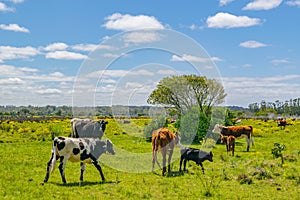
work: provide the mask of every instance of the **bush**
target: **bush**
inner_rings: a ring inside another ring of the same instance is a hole
[[[186,143],[190,143],[194,142],[199,143],[199,141],[203,139],[206,135],[209,127],[209,121],[207,117],[203,113],[199,113],[198,109],[195,108],[188,111],[188,112],[181,116],[179,120],[175,123],[175,126],[179,131],[181,138],[182,141]]]
[[[166,118],[162,116],[158,116],[158,117],[152,119],[152,120],[149,124],[145,126],[144,130],[144,134],[147,141],[151,141],[152,135],[152,133],[153,131],[163,127],[167,127],[167,123]]]

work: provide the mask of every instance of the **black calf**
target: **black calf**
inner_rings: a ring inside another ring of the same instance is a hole
[[[209,160],[211,162],[213,161],[212,156],[213,158],[213,155],[211,151],[209,153],[201,150],[199,149],[183,147],[182,149],[181,147],[181,154],[180,167],[179,171],[182,171],[181,167],[182,165],[183,160],[184,162],[184,170],[186,170],[186,165],[187,161],[191,160],[195,162],[196,162],[196,164],[201,166],[203,174],[204,172],[204,168],[202,164],[205,160]]]

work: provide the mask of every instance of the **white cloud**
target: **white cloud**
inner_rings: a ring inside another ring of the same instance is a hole
[[[21,59],[26,59],[37,55],[41,53],[35,48],[30,46],[24,47],[20,47],[4,46],[0,46],[0,63],[4,61],[4,60]]]
[[[117,58],[121,56],[118,54],[106,53],[105,52],[102,56],[106,58]]]
[[[98,46],[99,45],[93,44],[76,44],[78,45],[74,45],[71,47],[73,50],[82,51],[90,52],[95,50]]]
[[[181,57],[176,55],[173,55],[171,59],[171,61],[177,62],[181,62],[185,61],[190,62],[198,62],[203,63],[215,61],[221,61],[223,60],[217,57],[199,57],[186,54],[183,54]]]
[[[21,3],[22,3],[26,0],[7,0],[16,4]]]
[[[254,1],[247,4],[243,9],[244,10],[269,10],[277,7],[281,4],[283,0],[254,0]]]
[[[48,88],[48,89],[39,90],[35,91],[40,94],[44,94],[51,95],[56,94],[60,94],[63,92],[61,90],[57,89]]]
[[[28,29],[24,27],[22,27],[17,24],[11,24],[7,25],[3,24],[0,24],[0,29],[5,30],[17,32],[21,32],[28,33],[30,32],[29,29]]]
[[[147,32],[141,31],[138,31],[129,33],[123,35],[124,42],[131,43],[150,43],[158,41],[162,40],[161,39],[161,35],[155,32]]]
[[[275,64],[275,65],[284,63],[288,63],[290,62],[286,59],[275,59],[270,62],[274,64]]]
[[[177,75],[177,72],[173,70],[159,70],[158,69],[157,74],[162,75]]]
[[[38,69],[26,67],[17,67],[10,65],[0,65],[0,91],[1,89],[0,101],[7,104],[20,105],[45,105],[49,104],[60,105],[72,105],[72,93],[74,77],[70,76],[67,76],[60,72],[55,72],[47,74],[42,74]],[[57,95],[58,98],[53,98],[53,95]]]
[[[0,11],[5,12],[13,12],[16,10],[14,8],[6,6],[4,3],[0,2]]]
[[[0,85],[18,85],[23,84],[26,82],[19,78],[9,78],[7,79],[0,79]]]
[[[104,24],[102,26],[108,29],[127,31],[145,29],[150,29],[148,28],[155,29],[164,29],[164,27],[156,18],[152,16],[140,15],[134,16],[127,14],[123,15],[119,13],[115,13],[110,16],[106,17],[105,20],[108,21]]]
[[[300,0],[290,0],[292,1],[287,1],[286,4],[290,6],[296,6],[300,7]]]
[[[56,43],[54,43],[50,44],[43,49],[46,51],[59,51],[66,50],[68,47],[68,45],[64,43],[58,42]]]
[[[48,59],[50,58],[54,59],[69,60],[80,60],[87,59],[88,57],[88,56],[78,53],[71,52],[67,51],[56,51],[52,52],[46,53],[45,57]]]
[[[194,30],[198,27],[194,24],[193,23],[190,27],[189,25],[189,29]]]
[[[226,105],[237,105],[247,107],[250,103],[255,102],[259,102],[263,100],[269,101],[273,102],[277,100],[284,100],[299,97],[300,93],[299,89],[300,85],[299,78],[300,80],[300,75],[296,75],[287,75],[267,77],[261,77],[257,78],[253,77],[223,77],[222,80],[224,85],[225,91],[228,94],[226,100]]]
[[[210,28],[231,28],[246,27],[253,26],[257,25],[261,23],[261,20],[257,18],[251,18],[247,16],[237,16],[227,13],[219,12],[221,13],[218,13],[214,16],[209,16],[207,19],[207,26]]]
[[[50,76],[59,77],[65,77],[63,76],[65,75],[60,72],[56,72],[49,74]]]
[[[235,0],[219,0],[219,5],[222,6],[226,5]]]
[[[27,72],[38,72],[38,69],[34,68],[22,67],[18,69],[22,70],[20,71]]]
[[[241,48],[242,47],[249,48],[256,48],[268,46],[266,44],[262,43],[252,40],[248,41],[247,41],[240,43]]]

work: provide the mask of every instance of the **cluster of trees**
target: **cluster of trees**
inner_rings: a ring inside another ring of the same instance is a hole
[[[259,103],[255,103],[249,104],[249,111],[259,116],[266,116],[271,113],[282,115],[291,116],[299,116],[300,114],[300,98],[295,98],[297,99],[292,99],[284,101],[285,102],[277,100],[274,102],[270,102],[262,101]]]
[[[181,134],[181,137],[184,142],[198,142],[205,137],[212,121],[217,119],[217,115],[214,115],[213,110],[224,101],[226,94],[221,83],[214,79],[209,79],[205,76],[187,75],[180,76],[175,76],[163,78],[159,83],[154,91],[149,95],[147,102],[154,105],[162,105],[170,108],[170,114],[178,116],[175,126]],[[151,128],[146,130],[152,130],[156,128],[154,124],[164,124],[162,123],[157,123],[157,120],[153,120],[153,124],[150,123]],[[224,120],[224,118],[225,113],[218,115],[222,118],[219,120]],[[222,111],[218,112],[216,113],[222,113]],[[224,121],[220,122],[224,124]],[[148,135],[150,134],[146,131]]]

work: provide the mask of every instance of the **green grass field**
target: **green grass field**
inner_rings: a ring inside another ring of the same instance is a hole
[[[79,182],[80,171],[79,164],[68,162],[65,170],[67,183],[63,185],[57,166],[48,183],[42,184],[46,171],[46,165],[51,155],[51,132],[66,136],[70,133],[69,120],[51,121],[40,123],[25,122],[21,123],[13,122],[0,124],[0,153],[1,157],[0,174],[0,199],[244,199],[300,199],[300,121],[294,121],[292,126],[287,126],[285,130],[281,130],[274,121],[243,120],[242,124],[254,126],[255,146],[250,146],[250,152],[246,152],[246,142],[244,138],[236,140],[235,157],[227,155],[225,146],[217,143],[212,150],[214,155],[213,162],[204,161],[205,174],[202,174],[200,167],[191,162],[187,164],[188,172],[179,173],[179,147],[175,148],[172,166],[172,173],[168,176],[162,177],[160,168],[151,173],[151,143],[142,138],[144,126],[148,123],[148,119],[132,119],[130,124],[123,124],[122,120],[116,121],[110,119],[105,134],[115,145],[116,155],[104,155],[99,159],[107,182],[102,183],[98,172],[93,165],[87,165],[83,184]],[[284,162],[281,166],[281,158],[274,158],[271,152],[274,142],[287,145],[283,152]],[[193,147],[201,148],[201,145],[193,145]],[[140,159],[134,155],[142,155]]]

